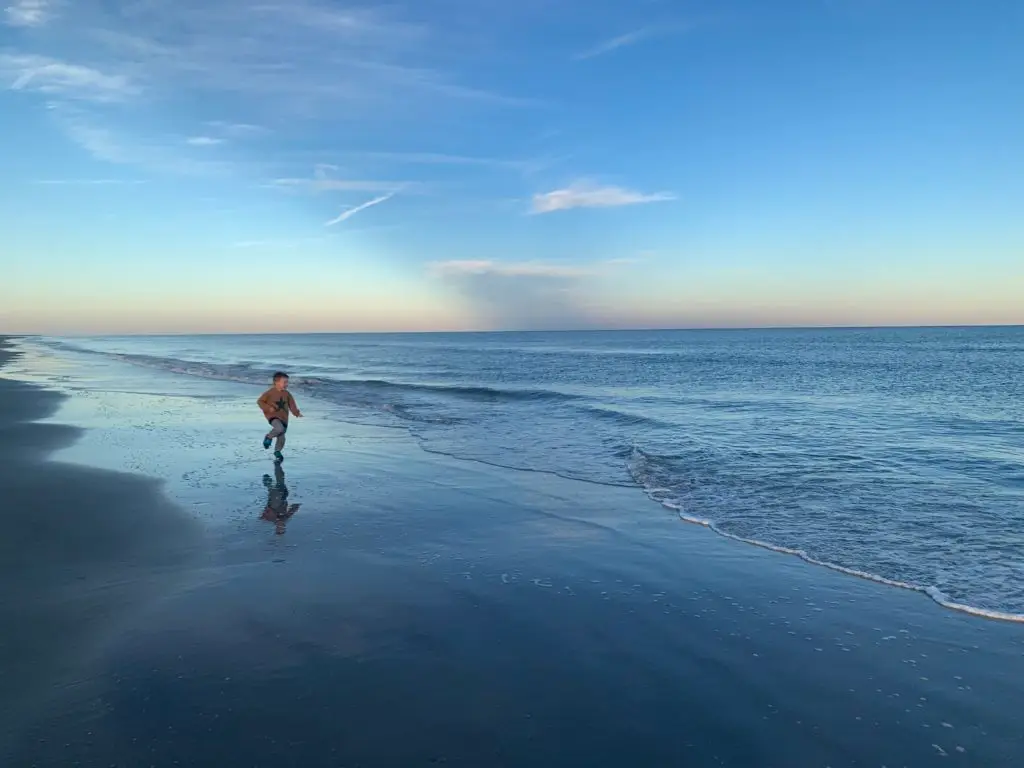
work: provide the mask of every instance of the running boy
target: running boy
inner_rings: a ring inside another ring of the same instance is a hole
[[[262,395],[256,402],[271,425],[271,430],[265,437],[263,441],[263,449],[268,449],[276,437],[276,442],[274,454],[276,462],[283,462],[284,458],[282,452],[285,442],[285,434],[288,425],[289,413],[301,418],[302,414],[299,410],[292,395],[288,391],[289,375],[283,372],[276,372],[273,377],[273,386]]]

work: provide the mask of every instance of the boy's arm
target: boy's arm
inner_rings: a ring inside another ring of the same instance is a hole
[[[289,408],[292,414],[297,417],[302,417],[301,411],[298,408],[294,398],[289,392],[288,394]]]
[[[269,393],[265,391],[256,402],[265,415],[266,414],[275,410],[269,398]]]

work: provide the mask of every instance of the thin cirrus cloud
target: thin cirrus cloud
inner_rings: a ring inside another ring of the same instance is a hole
[[[286,191],[317,193],[338,192],[356,192],[383,193],[383,198],[372,204],[377,204],[399,192],[417,191],[422,185],[408,181],[333,178],[331,174],[339,170],[337,166],[327,163],[317,163],[314,167],[312,177],[288,177],[274,179],[269,186]]]
[[[411,182],[367,179],[333,179],[319,176],[312,178],[279,178],[272,181],[270,186],[280,189],[311,192],[329,192],[333,191],[354,192],[377,192],[394,193],[399,190],[405,191],[415,186]]]
[[[253,100],[251,113],[276,118],[288,114],[290,121],[322,120],[372,109],[379,114],[382,105],[406,106],[410,97],[434,98],[441,97],[513,106],[525,100],[467,85],[443,70],[424,65],[423,61],[437,58],[430,46],[430,30],[400,18],[397,8],[345,9],[321,0],[293,0],[289,2],[246,0],[179,0],[175,2],[134,3],[131,13],[117,13],[95,3],[68,5],[68,22],[80,29],[73,51],[93,62],[102,61],[111,71],[131,72],[159,96],[191,91],[228,94]]]
[[[534,195],[532,201],[532,213],[542,214],[579,208],[608,208],[669,201],[676,199],[674,195],[666,192],[650,193],[643,193],[615,186],[601,186],[579,183],[568,187]]]
[[[107,178],[102,178],[98,179],[41,179],[32,183],[43,186],[91,186],[95,187],[102,186],[136,186],[146,183],[142,180],[115,179]]]
[[[270,133],[268,129],[262,126],[249,123],[243,123],[218,120],[210,120],[205,124],[211,129],[225,136],[233,138],[246,138],[258,136]]]
[[[634,45],[653,36],[656,32],[652,27],[635,30],[606,40],[572,57],[577,60],[586,60],[607,54],[622,48]]]
[[[55,105],[51,111],[59,126],[70,140],[97,161],[118,165],[133,166],[163,173],[190,176],[206,176],[222,174],[229,170],[229,164],[205,159],[194,159],[180,154],[180,142],[169,143],[163,139],[151,139],[118,132],[96,123],[90,113],[63,105]]]
[[[431,152],[395,152],[366,150],[342,153],[348,156],[363,160],[400,164],[475,167],[528,173],[543,167],[546,161],[541,160],[520,160],[460,155]]]
[[[581,61],[596,58],[659,37],[682,33],[691,30],[691,24],[668,23],[657,26],[650,26],[638,29],[607,39],[573,56],[574,60]]]
[[[4,8],[4,18],[7,25],[14,27],[39,27],[44,25],[53,17],[52,3],[48,0],[16,0],[13,4]]]
[[[431,263],[428,272],[437,277],[491,276],[504,277],[560,278],[580,278],[593,275],[597,272],[591,267],[537,262],[498,262],[491,260],[451,260]]]
[[[344,211],[332,220],[325,222],[325,226],[333,226],[348,220],[353,216],[367,209],[385,202],[396,196],[394,192],[379,196],[361,204],[348,209]]]
[[[286,239],[244,240],[231,243],[230,247],[234,249],[257,249],[262,248],[285,249],[295,249],[310,244],[320,243],[324,242],[324,237],[306,237],[308,238]]]
[[[128,11],[103,3],[48,0],[8,0],[1,19],[12,25],[40,27],[0,50],[0,86],[40,97],[40,105],[90,106],[89,124],[111,136],[135,132],[135,143],[162,147],[160,162],[152,164],[153,151],[130,153],[113,150],[112,143],[89,140],[86,148],[96,159],[124,163],[135,157],[145,169],[176,174],[176,163],[162,161],[177,149],[187,161],[183,146],[212,147],[217,143],[272,135],[282,154],[267,163],[288,164],[289,138],[344,119],[384,120],[417,124],[409,105],[419,100],[433,111],[464,104],[508,108],[527,104],[526,100],[465,83],[451,56],[438,57],[434,45],[437,30],[396,5],[377,8],[341,8],[328,0],[161,0],[133,3]],[[235,104],[239,113],[199,115],[205,128],[191,138],[168,141],[166,137],[138,135],[138,125],[160,125],[166,107],[184,95],[200,103]],[[321,189],[352,189],[356,186],[331,181],[318,183]],[[84,130],[64,130],[73,143],[83,144]],[[131,116],[116,107],[126,101],[137,107]]]
[[[138,93],[138,89],[127,76],[106,74],[92,67],[72,64],[46,56],[14,54],[0,54],[0,74],[10,82],[9,88],[16,91],[37,92],[52,97],[61,97],[69,100],[105,103],[122,101]]]

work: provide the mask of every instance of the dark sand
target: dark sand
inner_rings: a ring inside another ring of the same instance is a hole
[[[0,707],[0,758],[17,730],[42,713],[66,688],[79,683],[98,642],[114,628],[125,610],[139,603],[185,562],[187,548],[199,534],[198,526],[164,498],[158,481],[137,476],[49,462],[46,456],[77,439],[80,430],[63,425],[31,423],[56,413],[63,396],[15,381],[0,379],[0,433],[5,457],[0,466],[0,487],[5,507],[0,544]],[[0,339],[0,365],[7,365],[14,353]]]
[[[54,411],[57,397],[0,380],[6,447],[17,429],[25,447],[2,469],[10,512],[3,547],[5,617],[29,616],[3,624],[4,660],[3,707],[20,715],[6,722],[10,756],[3,766],[756,766],[779,767],[1024,766],[1024,627],[951,613],[923,597],[810,566],[802,561],[731,542],[662,514],[639,494],[428,456],[404,439],[311,419],[295,429],[284,475],[275,479],[263,458],[244,459],[255,425],[219,404],[189,438],[189,450],[160,458],[177,498],[195,504],[188,517],[161,497],[155,481],[44,461],[46,451],[74,437],[73,430],[25,423]],[[170,437],[180,416],[162,400],[151,431],[121,439],[134,452]],[[107,404],[130,421],[145,401],[124,396]]]

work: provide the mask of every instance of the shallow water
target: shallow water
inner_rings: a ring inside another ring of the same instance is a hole
[[[618,486],[640,485],[657,502],[727,535],[791,551],[813,561],[923,591],[939,601],[968,610],[1024,619],[1024,328],[977,329],[776,330],[583,333],[150,337],[45,340],[48,344],[109,355],[128,362],[182,374],[238,382],[240,398],[264,385],[273,369],[290,371],[295,393],[333,402],[328,418],[409,430],[426,450],[490,464]]]

